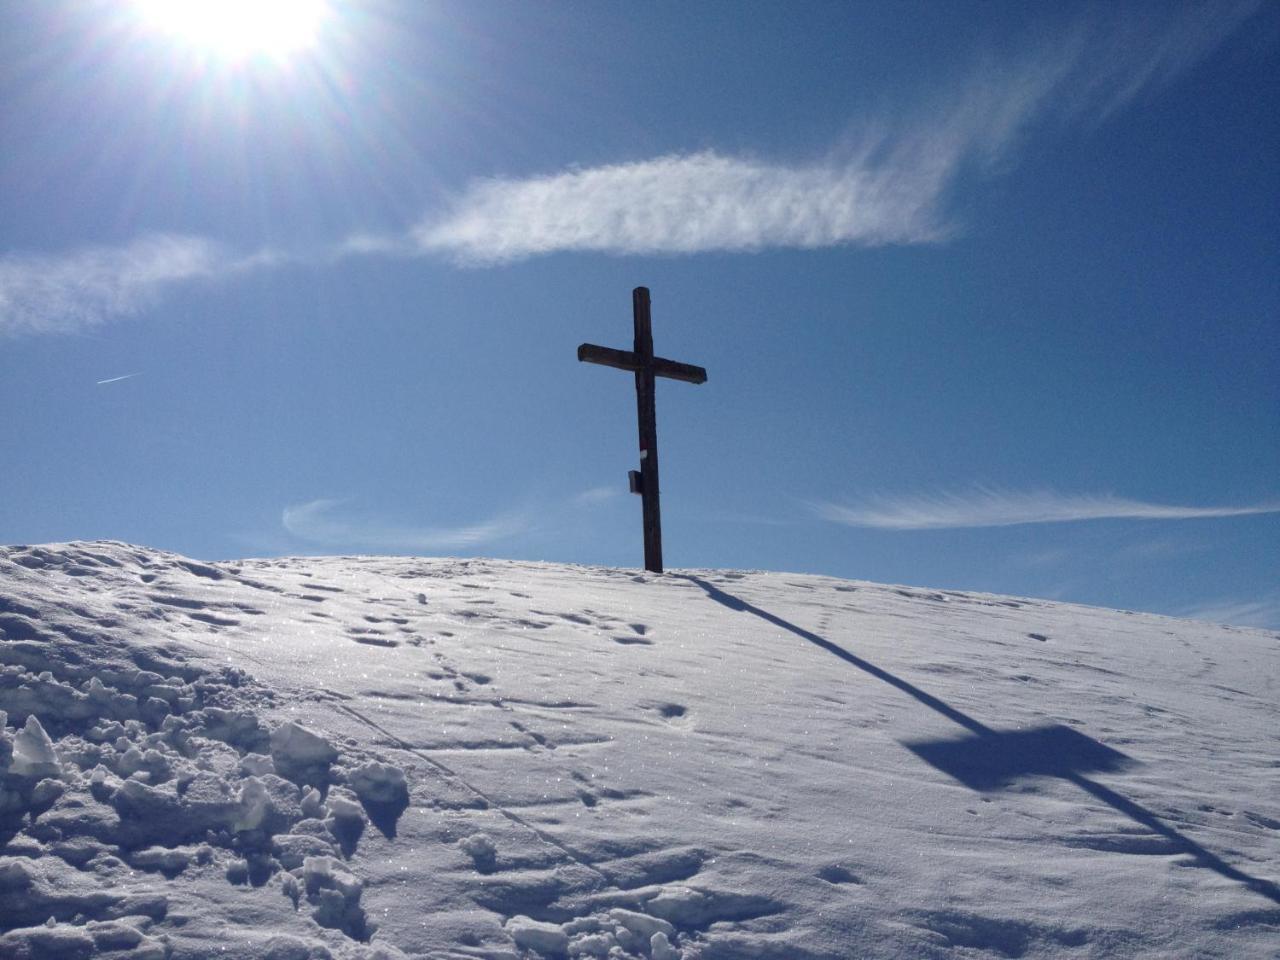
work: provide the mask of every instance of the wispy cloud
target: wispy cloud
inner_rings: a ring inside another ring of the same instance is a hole
[[[1110,519],[1176,520],[1280,513],[1280,503],[1238,507],[1207,507],[1164,505],[1105,495],[1066,495],[1050,491],[1014,492],[979,488],[970,492],[911,497],[885,497],[850,506],[826,502],[809,504],[816,514],[827,520],[851,526],[901,530],[995,527],[1025,524]]]
[[[100,380],[95,382],[95,385],[104,385],[121,382],[131,379],[140,375],[138,372]]]
[[[863,120],[853,148],[840,148],[821,161],[797,164],[729,156],[713,151],[673,155],[525,178],[498,178],[472,182],[443,214],[426,218],[411,234],[423,253],[447,255],[462,263],[492,264],[561,251],[592,251],[623,255],[680,254],[719,251],[931,243],[956,232],[946,209],[946,193],[962,171],[1002,162],[1034,123],[1101,121],[1149,91],[1166,85],[1218,47],[1259,5],[1259,0],[1188,6],[1155,17],[1123,9],[1077,27],[1014,62],[982,61],[951,96],[939,97],[931,107],[879,122]]]
[[[120,247],[91,246],[60,255],[11,254],[0,257],[0,334],[67,332],[82,329],[116,317],[132,314],[152,305],[165,290],[180,283],[215,278],[271,265],[281,258],[267,251],[239,257],[209,239],[184,235],[148,235]]]
[[[207,238],[185,235],[152,235],[118,247],[90,247],[55,255],[0,254],[0,335],[75,331],[147,309],[171,288],[289,262],[330,264],[351,256],[441,256],[463,264],[495,264],[561,251],[590,251],[626,255],[932,243],[960,232],[947,201],[952,187],[968,171],[989,172],[1009,163],[1018,146],[1036,126],[1100,123],[1142,96],[1169,84],[1211,53],[1261,5],[1257,0],[1142,9],[1099,7],[1092,18],[1015,57],[987,57],[924,106],[896,105],[892,115],[851,118],[850,133],[825,156],[801,161],[730,155],[710,149],[524,177],[481,179],[463,187],[453,200],[409,230],[392,234],[356,233],[324,250],[238,254]]]
[[[286,507],[282,514],[282,525],[291,534],[308,542],[344,549],[368,549],[380,551],[427,551],[471,547],[507,538],[530,529],[530,521],[526,516],[514,513],[506,514],[472,525],[448,528],[427,528],[388,523],[377,519],[340,513],[344,501],[332,499],[317,499],[306,503]]]
[[[1196,605],[1185,608],[1177,614],[1186,618],[1235,625],[1280,629],[1280,594],[1272,594],[1251,600],[1230,599]]]
[[[608,486],[598,486],[581,491],[572,499],[575,503],[583,505],[594,505],[614,500],[621,496],[622,492],[618,487]]]
[[[716,250],[741,251],[773,246],[808,248],[845,244],[876,245],[923,242],[940,238],[945,230],[937,218],[936,199],[941,186],[935,170],[879,167],[869,163],[791,167],[705,152],[566,172],[532,179],[483,181],[470,186],[443,218],[422,223],[413,234],[423,252],[448,254],[469,262],[500,262],[563,250],[596,251],[619,254],[692,253]]]

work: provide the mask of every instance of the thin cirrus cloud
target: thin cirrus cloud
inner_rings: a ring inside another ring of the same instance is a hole
[[[0,255],[0,334],[73,332],[118,317],[134,314],[153,305],[167,289],[188,282],[216,279],[272,265],[281,258],[267,250],[248,256],[237,256],[211,240],[191,235],[156,234],[144,236],[120,247],[92,246],[62,255]]]
[[[850,526],[894,530],[924,530],[995,527],[1029,524],[1115,519],[1174,520],[1228,517],[1280,513],[1280,503],[1238,507],[1204,507],[1157,504],[1107,495],[1065,495],[1050,491],[1014,492],[979,489],[972,492],[943,494],[931,496],[879,498],[854,506],[818,501],[809,505],[818,516],[832,522]]]
[[[348,257],[437,256],[460,264],[492,265],[563,251],[584,251],[623,255],[687,255],[716,251],[935,243],[961,232],[948,209],[949,190],[967,173],[997,171],[1038,126],[1100,123],[1150,91],[1166,86],[1211,53],[1260,7],[1260,0],[1163,7],[1158,14],[1124,7],[1108,8],[1019,57],[986,58],[924,109],[897,111],[890,119],[853,118],[850,137],[823,158],[797,163],[705,151],[671,154],[531,177],[481,179],[466,186],[443,208],[400,234],[355,233],[318,254],[262,252],[239,256],[207,238],[184,235],[144,236],[122,246],[85,248],[57,255],[0,254],[0,334],[71,332],[147,309],[178,285],[219,279],[288,262],[334,263]]]
[[[428,551],[471,547],[504,539],[529,530],[529,518],[519,514],[504,514],[476,524],[447,528],[429,528],[392,524],[342,513],[340,509],[345,501],[323,498],[287,507],[283,510],[281,520],[283,527],[295,537],[319,545],[343,549],[372,549],[380,551]]]
[[[605,503],[616,499],[621,496],[621,491],[615,487],[602,485],[584,490],[579,493],[573,498],[573,502],[580,505],[595,505]]]
[[[919,243],[940,239],[947,231],[938,217],[937,199],[941,185],[937,170],[928,165],[913,170],[863,163],[793,167],[725,156],[709,151],[565,172],[533,179],[480,181],[467,189],[444,218],[419,225],[412,233],[422,253],[443,253],[465,263],[497,263],[560,251],[593,251],[624,255],[691,254],[712,251],[750,251],[770,247],[814,248],[846,244],[870,246]]]
[[[933,243],[958,233],[945,207],[949,189],[966,169],[983,171],[1004,160],[1036,123],[1099,123],[1150,90],[1165,86],[1214,50],[1258,8],[1259,0],[1187,6],[1154,18],[1124,11],[1078,25],[1050,46],[1011,62],[982,61],[954,93],[903,121],[864,122],[855,147],[836,148],[822,161],[796,165],[702,151],[524,178],[493,178],[470,183],[443,214],[425,218],[410,234],[421,252],[447,256],[462,264],[494,264],[562,251],[591,251],[619,255],[688,254],[719,251]]]

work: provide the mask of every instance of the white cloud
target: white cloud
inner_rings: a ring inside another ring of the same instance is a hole
[[[1178,615],[1186,618],[1235,625],[1280,629],[1280,594],[1273,594],[1252,600],[1225,600],[1188,607],[1181,611]]]
[[[423,252],[445,253],[470,262],[499,262],[562,250],[595,251],[619,254],[694,253],[715,250],[746,251],[771,246],[810,248],[843,244],[878,245],[936,240],[945,232],[937,219],[936,198],[942,186],[931,169],[880,168],[862,163],[789,167],[705,152],[566,172],[527,180],[488,180],[471,185],[444,218],[420,225],[413,233]]]
[[[464,263],[493,264],[561,251],[591,251],[622,255],[689,254],[712,251],[752,251],[772,247],[804,248],[929,243],[954,233],[944,200],[960,172],[1001,161],[1035,122],[1104,119],[1147,92],[1166,85],[1213,50],[1259,6],[1259,0],[1233,4],[1188,6],[1156,17],[1122,9],[1059,36],[1015,62],[985,61],[930,109],[880,122],[865,122],[858,147],[812,163],[779,163],[709,151],[673,155],[525,178],[497,178],[472,182],[443,214],[426,218],[411,234],[424,254],[444,254]]]
[[[1091,111],[1102,120],[1149,92],[1164,87],[1208,56],[1262,6],[1262,0],[1222,0],[1218,2],[1186,2],[1166,7],[1154,16],[1129,9],[1113,20],[1094,21],[1079,31],[1081,54],[1073,86],[1077,90],[1076,103],[1080,109]]]
[[[151,235],[118,247],[89,247],[59,255],[0,254],[0,335],[71,331],[144,310],[170,288],[294,261],[330,264],[350,256],[444,256],[463,263],[493,264],[561,251],[591,251],[625,255],[931,243],[958,232],[947,205],[948,190],[968,170],[988,170],[1008,158],[1036,123],[1098,123],[1143,96],[1170,83],[1213,51],[1260,6],[1260,0],[1220,4],[1189,4],[1154,12],[1116,5],[1014,58],[988,57],[924,109],[898,109],[889,118],[856,118],[853,136],[826,157],[800,162],[727,155],[711,149],[528,177],[478,180],[463,188],[450,205],[403,234],[353,234],[320,253],[287,255],[268,250],[241,256],[197,235]]]
[[[573,498],[575,503],[585,505],[594,505],[614,500],[623,494],[620,488],[611,486],[599,486],[584,490]]]
[[[186,281],[203,280],[269,266],[281,258],[266,250],[247,257],[236,257],[209,239],[183,235],[147,235],[120,247],[88,247],[60,255],[33,255],[11,254],[0,257],[0,334],[70,332],[121,316],[133,314],[153,304],[166,289]]]
[[[470,547],[506,538],[527,530],[530,525],[526,517],[516,514],[505,514],[477,524],[451,528],[424,528],[392,524],[372,519],[341,515],[337,511],[344,501],[330,499],[318,499],[305,503],[286,507],[282,514],[282,525],[292,535],[313,543],[345,549],[372,549],[382,551],[429,551]]]
[[[1019,492],[978,489],[971,492],[942,494],[932,496],[880,498],[855,506],[821,502],[809,505],[819,516],[830,521],[851,526],[903,530],[992,527],[1039,523],[1111,519],[1170,520],[1240,516],[1280,512],[1280,503],[1240,507],[1202,507],[1155,504],[1107,495],[1065,495],[1049,491]]]

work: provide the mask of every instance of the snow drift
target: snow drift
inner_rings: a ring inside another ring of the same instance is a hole
[[[657,576],[621,570],[496,561],[401,558],[274,559],[210,564],[115,542],[0,548],[0,958],[14,958],[605,958],[624,960],[1183,956],[1273,958],[1280,939],[1280,635],[1267,632],[1029,600],[780,574],[695,571]]]

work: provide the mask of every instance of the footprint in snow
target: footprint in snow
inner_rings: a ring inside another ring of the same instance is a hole
[[[213,626],[220,626],[231,627],[240,625],[240,621],[232,618],[222,617],[212,614],[193,611],[186,614],[190,619]]]
[[[862,884],[862,880],[855,874],[844,866],[838,864],[834,864],[822,868],[816,874],[818,878],[834,885],[849,884]]]
[[[688,709],[686,706],[672,702],[658,702],[646,704],[647,707],[657,712],[662,719],[669,721],[679,721],[688,716]]]
[[[616,643],[623,645],[654,645],[655,642],[642,636],[624,636],[612,636],[611,639]]]
[[[1254,824],[1268,829],[1280,831],[1280,821],[1260,814],[1249,811],[1243,811],[1244,817]]]
[[[352,635],[351,639],[360,644],[380,647],[385,648],[394,648],[400,646],[399,641],[379,636],[368,636]]]

